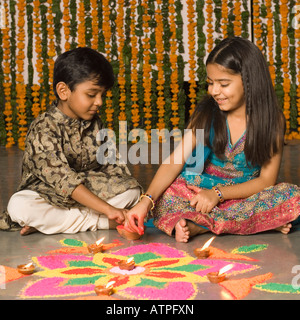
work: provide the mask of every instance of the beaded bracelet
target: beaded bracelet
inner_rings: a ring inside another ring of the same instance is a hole
[[[155,201],[154,201],[152,196],[148,194],[143,194],[140,196],[140,200],[144,197],[148,198],[151,202],[152,204],[152,208],[149,210],[153,210],[155,206]]]
[[[223,195],[222,194],[218,187],[214,186],[212,189],[215,191],[218,196],[220,204],[221,203],[225,202],[224,201]]]

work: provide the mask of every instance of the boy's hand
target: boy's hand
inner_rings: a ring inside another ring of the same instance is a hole
[[[114,220],[119,224],[123,224],[125,220],[125,216],[128,210],[129,209],[119,209],[114,207],[113,206],[109,212],[108,212],[107,216],[109,220]]]

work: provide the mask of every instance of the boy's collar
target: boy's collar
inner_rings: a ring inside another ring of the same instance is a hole
[[[49,112],[54,118],[60,122],[66,124],[64,125],[81,127],[84,129],[88,128],[95,118],[94,118],[91,120],[87,120],[77,119],[71,118],[63,113],[60,109],[57,108],[57,103],[55,100],[49,109]]]

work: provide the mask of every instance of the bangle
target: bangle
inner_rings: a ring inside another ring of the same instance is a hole
[[[222,203],[224,202],[224,199],[222,194],[218,187],[215,186],[211,188],[216,192],[216,193],[219,199],[219,202]]]
[[[155,201],[154,201],[152,196],[148,194],[143,194],[140,196],[140,200],[144,197],[148,198],[151,202],[152,204],[152,208],[149,210],[153,210],[155,206]]]

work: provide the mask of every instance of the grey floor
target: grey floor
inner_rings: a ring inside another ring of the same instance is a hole
[[[269,272],[273,273],[272,282],[291,284],[295,275],[300,286],[300,279],[292,271],[293,267],[298,266],[300,271],[300,225],[294,227],[290,234],[286,235],[273,231],[265,232],[260,234],[248,236],[223,235],[216,238],[213,243],[214,247],[230,252],[234,248],[242,246],[249,246],[253,244],[268,244],[268,248],[263,251],[248,255],[258,260],[254,263],[261,267],[249,273],[235,276],[235,279],[246,277],[250,277]],[[29,260],[33,256],[39,256],[50,250],[61,248],[60,240],[67,237],[63,235],[45,235],[37,233],[21,237],[18,232],[6,232],[0,231],[0,265],[14,267]],[[0,211],[6,207],[9,197],[14,193],[19,182],[22,151],[15,147],[8,149],[0,146]],[[300,142],[295,141],[285,146],[283,159],[279,177],[279,181],[284,181],[300,185],[300,168],[299,164],[300,154]],[[155,242],[165,243],[179,250],[183,250],[192,255],[194,249],[199,247],[213,235],[209,233],[194,238],[188,244],[178,243],[172,238],[153,228],[148,228],[139,244]],[[117,231],[107,231],[87,232],[66,236],[70,238],[82,240],[88,243],[92,243],[104,235],[107,242],[117,239],[122,240],[125,248],[135,243],[120,238]],[[229,295],[224,293],[224,289],[206,282],[199,284],[199,292],[195,300],[213,300],[232,299]],[[20,291],[32,278],[26,277],[0,286],[0,300],[18,300]],[[297,292],[293,294],[271,293],[253,289],[245,299],[250,300],[299,300],[300,296]],[[146,189],[157,169],[157,165],[142,165],[140,166],[130,166],[131,172]]]

